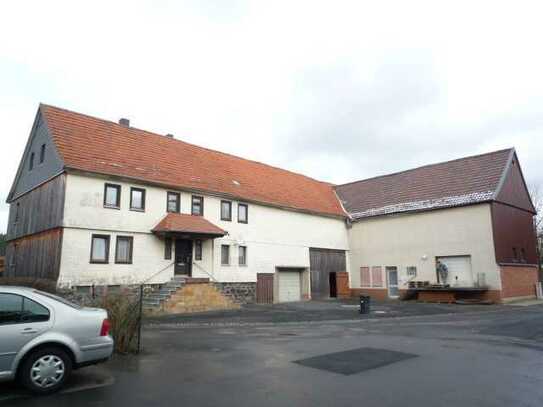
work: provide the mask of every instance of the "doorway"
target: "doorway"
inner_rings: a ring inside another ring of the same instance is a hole
[[[336,272],[331,272],[330,271],[329,276],[330,297],[331,298],[337,298],[337,283]]]
[[[175,244],[175,260],[174,275],[180,275],[191,276],[192,268],[192,247],[193,245],[191,240],[183,239],[176,239]]]
[[[393,266],[395,267],[386,267],[387,280],[388,290],[388,296],[391,298],[398,298],[399,296],[398,279],[398,274],[397,267]]]

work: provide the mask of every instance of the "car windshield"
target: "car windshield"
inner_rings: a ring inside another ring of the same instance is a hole
[[[37,290],[33,291],[38,294],[46,297],[50,299],[55,300],[62,303],[63,304],[71,307],[76,309],[80,309],[83,308],[79,305],[65,299],[61,297],[45,292]]]

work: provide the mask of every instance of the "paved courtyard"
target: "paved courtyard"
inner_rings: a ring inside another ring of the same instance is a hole
[[[176,405],[199,406],[401,406],[412,405],[437,406],[540,406],[543,402],[543,307],[538,305],[529,307],[471,307],[413,304],[412,313],[399,311],[392,317],[379,313],[360,318],[355,309],[336,304],[310,303],[283,307],[283,312],[287,314],[297,307],[314,316],[310,321],[298,321],[299,317],[271,317],[273,307],[264,307],[260,312],[252,307],[221,318],[214,314],[185,317],[159,318],[148,322],[144,331],[144,353],[138,357],[116,357],[107,364],[87,370],[92,378],[85,388],[85,371],[81,370],[67,392],[40,399],[21,394],[11,386],[0,386],[0,400],[11,406],[153,406]],[[379,304],[375,311],[395,311],[396,305]],[[314,317],[320,307],[322,319]],[[330,318],[344,311],[345,317]],[[282,318],[282,323],[272,322],[273,318]]]

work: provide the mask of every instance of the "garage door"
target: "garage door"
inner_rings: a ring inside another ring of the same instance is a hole
[[[300,272],[294,271],[281,271],[278,273],[279,281],[279,302],[286,302],[301,301],[301,295]]]
[[[471,256],[451,256],[449,257],[437,257],[441,262],[447,266],[448,270],[448,274],[447,283],[452,286],[471,287],[473,286],[473,280],[471,264]]]

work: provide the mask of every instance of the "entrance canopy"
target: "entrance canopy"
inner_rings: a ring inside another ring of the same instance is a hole
[[[190,215],[175,213],[170,213],[165,217],[152,229],[153,234],[162,235],[175,236],[185,238],[215,238],[224,236],[228,233],[201,216]]]

